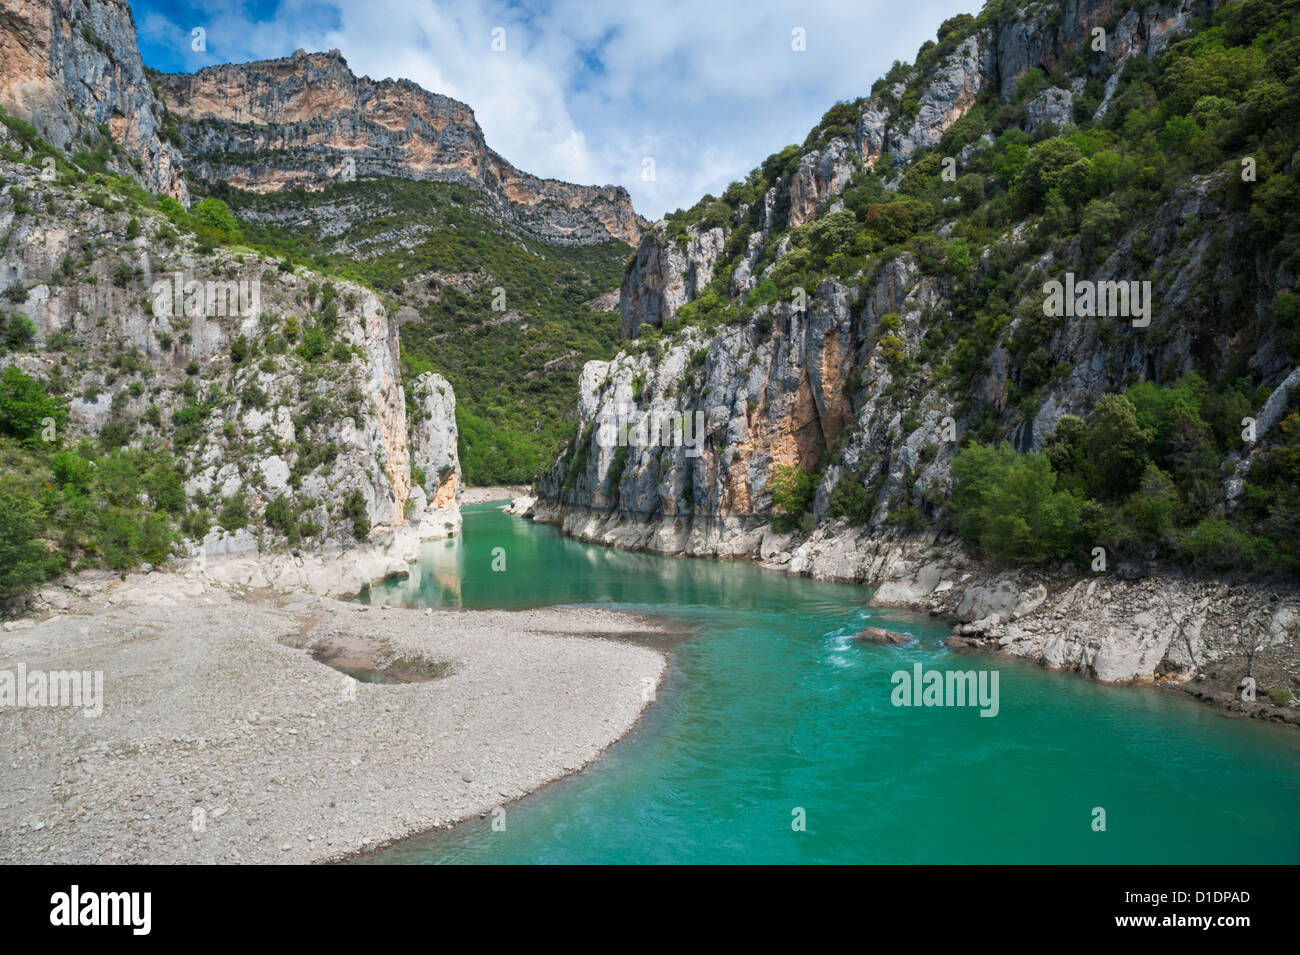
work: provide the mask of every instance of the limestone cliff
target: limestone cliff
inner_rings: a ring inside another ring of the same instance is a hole
[[[1205,465],[1209,477],[1197,493],[1229,512],[1259,446],[1274,440],[1300,370],[1268,303],[1295,285],[1294,262],[1248,250],[1254,223],[1234,194],[1236,169],[1213,168],[1163,183],[1140,221],[1114,219],[1101,243],[1003,208],[984,237],[956,212],[971,203],[938,183],[947,144],[960,174],[968,163],[980,168],[979,185],[1008,185],[988,163],[997,133],[1009,129],[1029,145],[1106,114],[1130,58],[1155,56],[1217,5],[1191,0],[1124,12],[1105,0],[1079,0],[973,21],[965,37],[945,41],[872,97],[836,107],[803,146],[772,155],[748,180],[647,231],[624,276],[620,304],[626,349],[612,361],[588,363],[581,380],[574,442],[538,483],[534,516],[585,540],[666,553],[751,559],[789,572],[877,585],[876,599],[937,612],[962,623],[962,640],[1108,680],[1197,680],[1255,638],[1277,649],[1282,684],[1300,675],[1297,593],[1288,583],[1238,588],[1169,571],[1150,548],[1128,554],[1111,576],[1081,579],[1076,567],[1010,571],[970,556],[951,529],[952,465],[964,441],[1009,442],[1018,452],[1041,451],[1066,414],[1084,420],[1103,398],[1144,382],[1167,385],[1198,369],[1217,381],[1245,373],[1253,383],[1241,405],[1257,436]],[[1150,284],[1148,316],[1085,320],[1048,316],[1042,283],[1068,273],[1087,283],[1139,279]],[[793,471],[813,481],[806,508],[777,521],[773,479]],[[895,235],[874,230],[875,215],[908,213],[916,192],[936,226]],[[1031,70],[1064,77],[1058,85],[1017,88]],[[976,108],[979,121],[963,138],[947,134]],[[1105,33],[1106,49],[1079,55],[1098,27]],[[1219,601],[1240,608],[1248,624],[1213,609]],[[980,311],[983,291],[997,287],[993,307]]]
[[[830,210],[858,168],[872,169],[885,156],[892,167],[903,167],[919,149],[933,148],[976,104],[982,93],[993,93],[1004,104],[1014,96],[1020,78],[1033,69],[1049,75],[1068,55],[1091,49],[1095,30],[1104,30],[1104,47],[1087,59],[1085,76],[1104,80],[1104,95],[1094,114],[1103,116],[1130,56],[1156,57],[1197,19],[1220,5],[1220,0],[1186,0],[1152,4],[1143,11],[1130,10],[1119,17],[1114,0],[1071,0],[1062,4],[1042,4],[977,29],[926,70],[914,69],[901,81],[852,104],[855,125],[852,134],[840,134],[801,155],[795,172],[774,185],[763,201],[760,230],[750,235],[746,257],[734,265],[732,289],[744,292],[758,284],[751,271],[773,229],[802,226]],[[675,249],[666,249],[665,230],[662,226],[646,230],[622,287],[621,307],[625,337],[632,338],[642,322],[658,327],[704,288],[719,262],[724,240],[692,225]],[[1049,122],[1058,128],[1075,119],[1075,90],[1050,87],[1025,104],[1022,126],[1032,134]]]
[[[635,244],[644,226],[623,187],[582,186],[536,177],[520,171],[488,147],[470,107],[405,80],[374,80],[353,75],[339,51],[308,54],[300,51],[289,58],[208,67],[192,75],[165,74],[158,77],[159,94],[180,122],[185,154],[194,177],[259,193],[295,187],[315,188],[344,177],[386,176],[459,182],[479,188],[494,199],[503,214],[540,237],[555,242],[588,243],[612,238]]]
[[[417,483],[411,492],[424,494],[430,508],[439,509],[455,507],[463,486],[457,449],[458,441],[455,413],[455,395],[449,383],[440,375],[431,372],[420,376],[410,386],[414,397],[415,415],[411,435],[412,472],[424,475],[423,484]]]
[[[127,0],[1,0],[0,5],[0,105],[34,125],[40,134],[58,148],[94,152],[106,135],[114,148],[107,161],[113,167],[136,178],[147,190],[189,203],[180,153],[164,136],[165,112],[150,88],[136,43],[135,26]]]
[[[30,320],[35,336],[29,348],[0,357],[69,400],[66,442],[75,445],[82,436],[102,445],[169,449],[178,463],[191,512],[184,520],[187,555],[206,560],[274,555],[289,549],[299,556],[347,551],[366,563],[315,582],[330,592],[354,590],[374,576],[401,571],[421,538],[444,536],[459,527],[455,400],[448,383],[432,374],[412,384],[401,379],[396,318],[372,291],[252,255],[204,249],[152,209],[105,201],[92,185],[43,181],[32,166],[0,161],[0,266],[10,305]],[[277,576],[271,582],[315,587],[314,582]],[[423,487],[412,478],[422,469],[428,475]]]

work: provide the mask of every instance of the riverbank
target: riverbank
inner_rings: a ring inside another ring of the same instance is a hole
[[[415,834],[502,810],[513,800],[587,765],[635,724],[666,669],[663,653],[609,635],[656,632],[657,624],[640,616],[576,608],[507,612],[380,609],[318,596],[215,586],[195,575],[156,572],[120,580],[109,574],[84,574],[45,598],[61,604],[46,619],[18,621],[0,636],[0,670],[102,672],[102,713],[90,718],[74,707],[0,706],[0,863],[309,863],[339,860]],[[404,674],[426,673],[422,682],[362,683],[315,659],[360,646],[369,654],[366,662]]]
[[[461,490],[459,501],[459,506],[465,506],[484,503],[501,502],[506,503],[527,494],[529,489],[524,486],[487,486],[483,487],[466,487]]]
[[[1300,708],[1284,700],[1300,686],[1300,594],[1294,586],[1264,586],[1182,576],[1150,568],[1119,568],[1120,573],[1082,577],[1070,567],[1001,569],[972,557],[955,538],[933,534],[875,533],[845,524],[823,525],[810,533],[778,534],[762,519],[731,517],[699,524],[682,518],[642,520],[622,514],[586,511],[522,497],[509,512],[557,527],[581,541],[667,555],[749,560],[766,569],[822,580],[855,583],[873,588],[870,605],[924,611],[953,625],[949,646],[1028,660],[1050,669],[1073,672],[1107,684],[1155,684],[1179,690],[1228,712],[1300,726]],[[1257,689],[1254,703],[1239,700],[1236,690],[1247,669],[1247,656]]]

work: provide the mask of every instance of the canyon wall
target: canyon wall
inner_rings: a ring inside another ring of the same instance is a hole
[[[134,176],[145,189],[189,203],[179,150],[164,138],[165,112],[150,88],[136,43],[135,26],[129,4],[124,0],[2,0],[0,7],[0,102],[12,113],[33,124],[44,139],[72,153],[82,149],[94,152],[106,135],[113,149],[108,163],[122,173]]]

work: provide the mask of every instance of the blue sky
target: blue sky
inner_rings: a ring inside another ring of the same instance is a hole
[[[559,0],[531,2],[495,0],[131,0],[145,64],[164,71],[195,71],[203,66],[338,48],[358,76],[406,78],[472,106],[490,146],[524,171],[584,184],[616,183],[627,187],[639,212],[652,219],[722,189],[788,143],[799,142],[833,102],[866,94],[895,59],[910,61],[943,20],[959,12],[977,13],[983,0],[804,0],[788,3],[645,0]],[[804,31],[806,50],[793,50],[794,30]],[[194,29],[204,29],[205,50],[194,50]],[[504,39],[504,50],[493,50],[493,36]]]

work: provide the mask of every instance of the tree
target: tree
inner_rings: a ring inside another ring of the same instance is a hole
[[[105,499],[118,506],[126,506],[133,502],[141,489],[139,472],[128,454],[122,450],[100,460],[96,470],[96,477],[95,481],[99,494]]]
[[[819,256],[824,260],[838,252],[848,249],[852,243],[858,228],[854,214],[846,209],[823,216],[809,226],[808,235],[810,243]]]
[[[27,316],[17,313],[12,313],[0,326],[3,330],[2,344],[7,350],[20,351],[24,349],[31,343],[35,336],[35,326]]]
[[[0,490],[0,598],[7,598],[27,590],[44,580],[51,565],[51,558],[45,546],[37,540],[37,507],[30,499],[6,490]]]
[[[52,422],[57,430],[66,416],[66,412],[60,403],[49,397],[39,382],[11,366],[0,373],[0,433],[14,437],[32,447],[40,442],[47,426]]]
[[[972,212],[984,203],[986,184],[984,177],[977,173],[967,173],[958,179],[956,183],[956,189],[964,211],[968,213]]]
[[[817,489],[817,481],[814,475],[805,472],[796,465],[782,465],[774,468],[769,482],[772,498],[773,526],[778,532],[785,533],[797,527],[802,516],[812,504]]]
[[[191,211],[195,220],[202,224],[224,232],[237,239],[242,237],[236,220],[227,205],[219,199],[209,198],[196,203]]]
[[[1124,395],[1106,394],[1101,400],[1088,419],[1086,446],[1091,462],[1090,493],[1099,499],[1122,500],[1136,489],[1149,460],[1148,449],[1152,439],[1152,434],[1139,425],[1134,405]]]
[[[1015,189],[1018,207],[1025,211],[1033,211],[1041,206],[1049,191],[1057,186],[1063,170],[1083,158],[1079,148],[1062,138],[1052,138],[1039,143],[1030,150],[1028,160],[1016,180]]]
[[[359,489],[353,489],[343,503],[343,516],[352,520],[354,537],[358,540],[363,540],[370,533],[371,523],[367,510],[365,498]]]
[[[1106,200],[1098,200],[1091,201],[1084,210],[1081,220],[1080,233],[1085,249],[1090,252],[1113,242],[1123,219],[1122,214],[1114,204]]]
[[[1219,46],[1209,46],[1194,55],[1183,55],[1174,60],[1164,73],[1162,84],[1168,100],[1168,106],[1173,112],[1184,113],[1204,96],[1216,96],[1239,102],[1264,67],[1264,54],[1255,48],[1226,48]]]
[[[1079,555],[1083,528],[1083,502],[1070,493],[1056,489],[1056,478],[1046,454],[1034,452],[1019,456],[1006,441],[997,448],[973,443],[962,449],[952,465],[956,483],[952,498],[958,529],[965,538],[1001,560],[1033,562]]]

